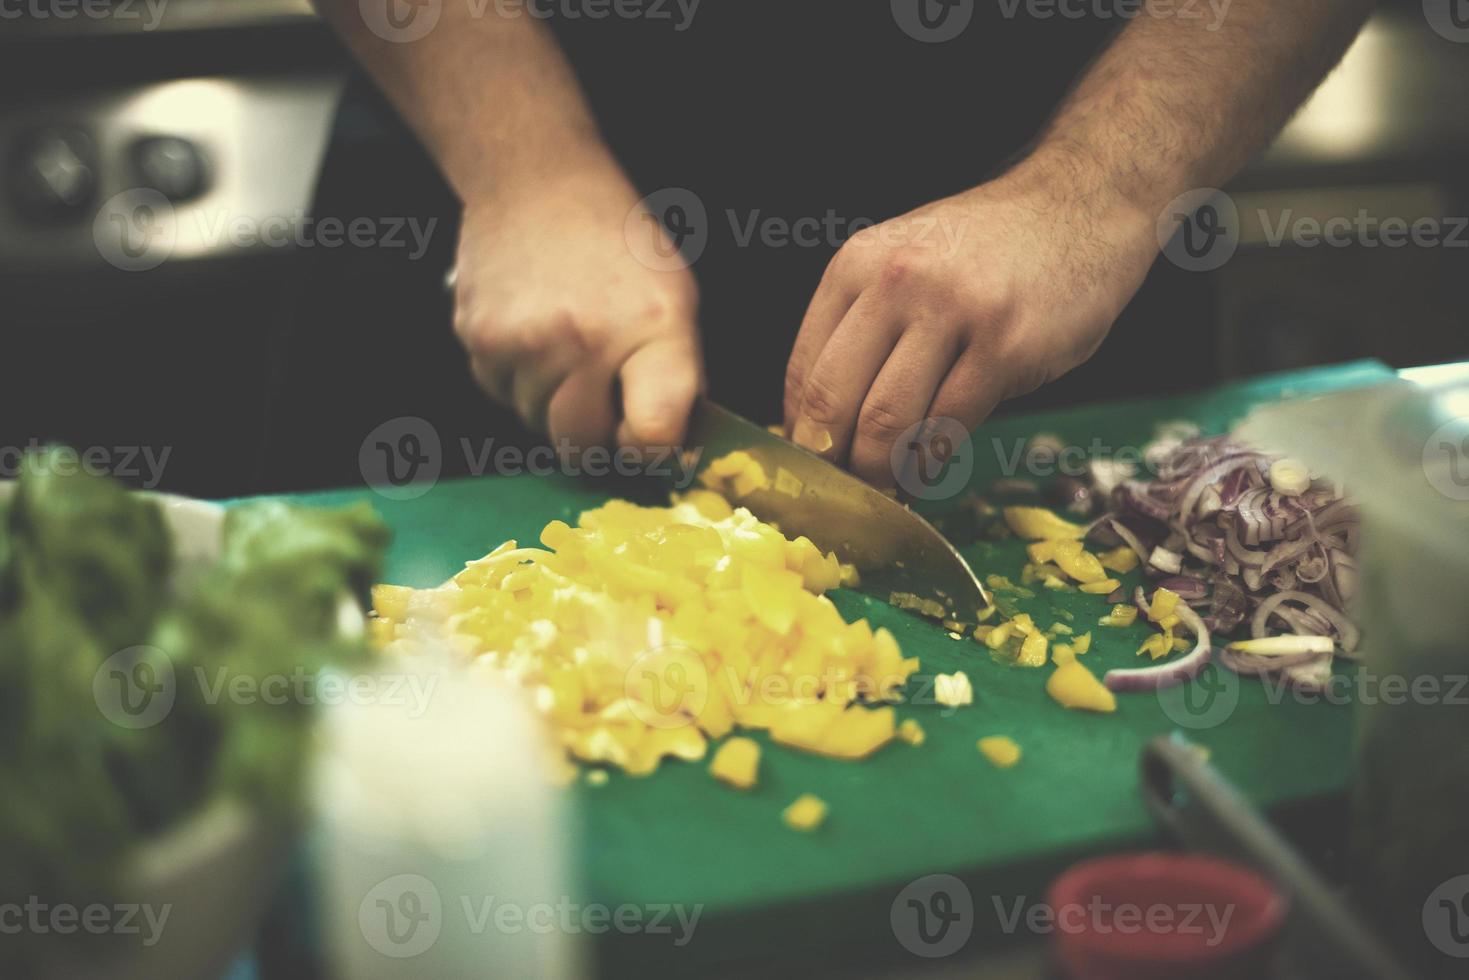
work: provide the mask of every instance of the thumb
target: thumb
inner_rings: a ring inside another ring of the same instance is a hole
[[[660,337],[637,349],[623,364],[619,375],[622,388],[624,424],[618,429],[619,443],[641,448],[677,446],[684,437],[693,402],[701,386],[700,357],[696,341],[691,337]]]

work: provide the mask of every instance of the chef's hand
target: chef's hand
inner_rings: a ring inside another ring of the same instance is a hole
[[[788,435],[800,444],[842,464],[875,486],[889,489],[896,481],[891,451],[899,437],[923,419],[954,418],[971,431],[1003,400],[1027,393],[1069,371],[1090,357],[1143,279],[1158,250],[1154,219],[1104,195],[1079,192],[1075,181],[1025,165],[1005,177],[859,233],[843,246],[827,269],[806,314],[787,369],[784,410]]]
[[[658,259],[674,254],[670,242],[650,239],[664,234],[652,219],[638,214],[639,196],[611,162],[577,169],[466,204],[458,255],[454,326],[469,355],[476,380],[492,398],[514,409],[528,425],[577,450],[592,446],[669,447],[679,445],[702,375],[696,326],[697,288],[688,268]]]

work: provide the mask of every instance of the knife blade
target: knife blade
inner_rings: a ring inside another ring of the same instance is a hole
[[[990,604],[989,596],[968,563],[929,521],[846,471],[703,397],[698,400],[691,415],[686,446],[701,451],[698,467],[740,449],[759,462],[772,484],[730,502],[747,508],[760,520],[777,525],[788,537],[804,535],[824,551],[834,552],[842,562],[855,565],[862,576],[862,590],[886,600],[892,592],[907,593],[942,603],[948,618],[971,625]]]

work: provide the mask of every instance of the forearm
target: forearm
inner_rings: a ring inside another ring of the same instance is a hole
[[[413,41],[391,41],[379,36],[365,23],[357,0],[312,0],[326,21],[332,25],[423,141],[462,200],[472,200],[486,190],[529,183],[584,166],[604,166],[610,163],[578,84],[549,30],[534,17],[497,14],[493,3],[476,16],[473,4],[442,4],[438,22],[428,34]]]
[[[1342,55],[1375,5],[1373,0],[1232,0],[1221,18],[1180,18],[1178,0],[1148,0],[1149,7],[1124,29],[1073,90],[1044,131],[1030,159],[1045,170],[1062,170],[1083,190],[1115,196],[1121,204],[1155,217],[1171,199],[1187,191],[1224,184],[1268,143]]]

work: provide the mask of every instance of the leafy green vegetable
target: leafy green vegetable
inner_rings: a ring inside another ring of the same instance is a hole
[[[324,667],[364,665],[371,655],[364,641],[342,637],[338,615],[345,597],[363,595],[377,574],[388,531],[369,507],[319,512],[271,502],[241,506],[226,516],[220,561],[175,590],[172,543],[158,503],[130,493],[107,479],[60,466],[43,453],[27,460],[9,504],[0,507],[0,741],[0,896],[41,896],[51,903],[106,900],[120,889],[119,873],[132,847],[167,830],[221,796],[235,797],[285,821],[296,811],[318,676]],[[135,725],[119,723],[114,709],[128,698],[130,692],[162,691],[173,699]],[[22,967],[43,937],[21,936],[18,955]],[[262,697],[273,681],[285,696]]]

